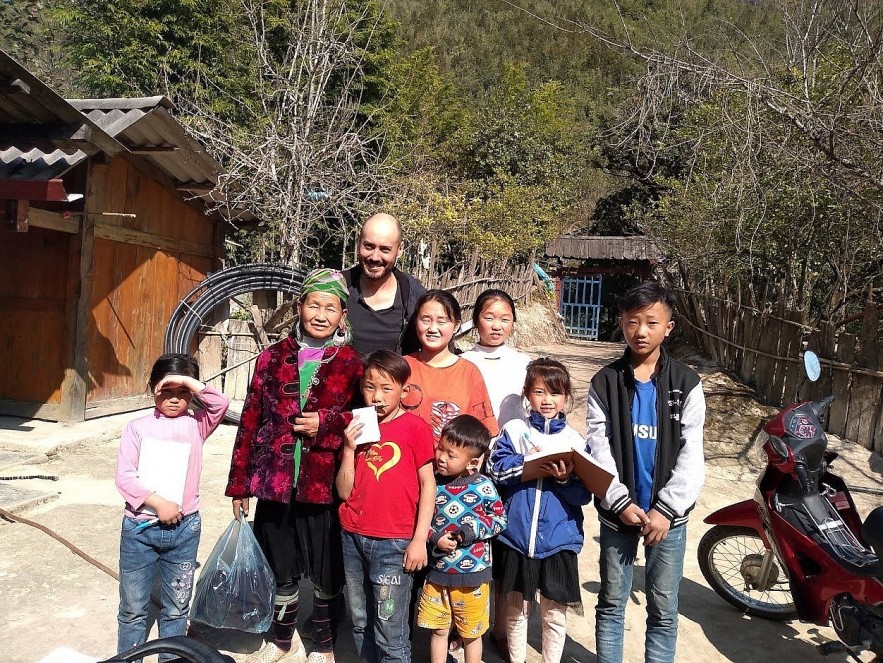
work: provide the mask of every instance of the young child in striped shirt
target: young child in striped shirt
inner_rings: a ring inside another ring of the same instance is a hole
[[[502,502],[492,482],[478,471],[490,445],[490,435],[486,427],[472,415],[460,415],[448,422],[442,429],[435,455],[437,489],[436,504],[429,541],[432,560],[419,604],[417,620],[418,626],[431,629],[431,663],[443,663],[447,660],[449,636],[452,623],[457,627],[463,642],[466,663],[479,663],[482,659],[482,636],[489,628],[491,561],[490,539],[507,526]]]

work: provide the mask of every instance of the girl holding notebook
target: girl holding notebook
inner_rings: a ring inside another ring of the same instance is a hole
[[[208,437],[222,421],[229,403],[225,396],[200,381],[198,363],[186,354],[165,354],[156,361],[150,375],[149,386],[156,402],[153,412],[128,424],[121,439],[116,470],[116,485],[126,504],[121,531],[120,556],[120,604],[118,618],[118,654],[146,641],[147,617],[153,579],[158,569],[161,574],[162,600],[159,634],[160,638],[185,634],[201,528],[199,494],[203,446]],[[204,408],[195,414],[189,408],[195,395]]]
[[[494,578],[503,601],[510,662],[525,663],[527,650],[528,609],[538,592],[542,632],[542,663],[557,663],[561,660],[566,634],[566,614],[568,607],[582,611],[577,557],[584,543],[582,507],[590,502],[592,496],[573,471],[572,461],[548,460],[539,469],[538,478],[528,479],[525,457],[536,453],[571,449],[575,446],[585,447],[585,439],[566,423],[565,410],[572,397],[571,380],[566,368],[556,360],[541,358],[528,363],[523,393],[530,407],[526,417],[506,422],[491,454],[486,472],[499,488],[508,518],[508,527],[498,536],[493,568]]]

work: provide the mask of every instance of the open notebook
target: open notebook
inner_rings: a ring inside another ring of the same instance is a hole
[[[584,449],[578,448],[570,448],[562,449],[558,447],[553,450],[543,451],[525,455],[522,476],[522,481],[527,481],[549,476],[541,469],[546,462],[562,460],[573,463],[573,472],[581,481],[588,491],[603,499],[612,480],[613,476],[594,461]]]

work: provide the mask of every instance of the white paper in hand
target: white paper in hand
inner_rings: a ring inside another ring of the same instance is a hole
[[[191,448],[190,444],[177,441],[144,438],[141,443],[139,456],[138,477],[143,486],[155,492],[165,499],[175,503],[182,507]],[[143,511],[156,512],[151,507],[143,506]]]
[[[372,407],[365,407],[352,410],[354,421],[363,424],[363,427],[356,439],[356,445],[371,443],[380,441],[381,439],[376,409]]]

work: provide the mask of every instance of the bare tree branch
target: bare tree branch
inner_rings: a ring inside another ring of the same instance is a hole
[[[266,4],[258,0],[241,0],[241,9],[249,27],[247,38],[241,45],[243,56],[254,58],[254,85],[247,98],[229,99],[245,116],[233,122],[204,104],[194,104],[183,109],[191,118],[189,127],[226,168],[215,192],[218,208],[235,218],[236,210],[248,209],[278,237],[278,246],[267,249],[281,261],[297,265],[310,258],[303,251],[327,239],[329,225],[348,233],[368,203],[384,189],[388,169],[376,145],[381,141],[360,104],[365,72],[364,49],[357,47],[356,37],[371,29],[365,7],[343,0],[310,0],[292,4],[285,15],[268,17]],[[285,43],[279,44],[280,21],[286,33]]]

